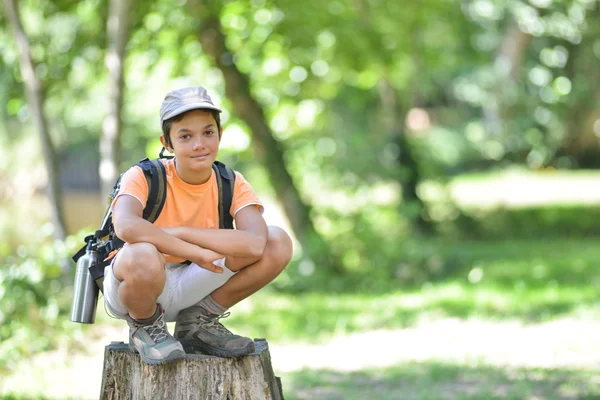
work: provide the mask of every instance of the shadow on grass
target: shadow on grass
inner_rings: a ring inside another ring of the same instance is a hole
[[[600,373],[574,370],[512,369],[503,369],[484,366],[472,368],[472,367],[435,363],[411,363],[391,368],[348,373],[325,370],[307,370],[282,375],[282,383],[286,400],[324,399],[337,400],[367,399],[371,400],[410,399],[482,399],[563,399],[600,400]]]
[[[597,289],[590,287],[575,290],[544,288],[521,291],[506,291],[502,287],[455,284],[433,284],[426,289],[407,292],[400,291],[383,295],[305,293],[293,295],[278,295],[271,293],[259,293],[252,298],[253,311],[249,313],[234,312],[230,324],[235,330],[249,327],[267,337],[286,339],[320,340],[329,336],[381,329],[411,328],[419,320],[446,318],[497,320],[517,319],[527,323],[547,322],[575,312],[585,312],[588,318],[599,318],[600,312],[596,306],[598,302]]]

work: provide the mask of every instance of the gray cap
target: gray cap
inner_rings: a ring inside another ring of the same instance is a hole
[[[205,88],[200,86],[195,87],[188,87],[175,90],[168,93],[163,101],[160,111],[160,121],[161,125],[166,120],[193,109],[209,109],[221,112],[222,110],[215,106],[212,101]]]

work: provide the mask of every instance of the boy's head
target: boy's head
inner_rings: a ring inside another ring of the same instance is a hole
[[[160,120],[163,134],[167,143],[172,146],[170,134],[171,127],[174,122],[181,120],[186,113],[192,110],[200,109],[209,112],[215,120],[220,140],[221,130],[220,116],[221,110],[213,104],[211,98],[204,87],[199,86],[195,87],[188,87],[175,90],[168,93],[162,103],[160,111]]]

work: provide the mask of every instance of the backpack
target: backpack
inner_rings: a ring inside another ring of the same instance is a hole
[[[114,251],[123,247],[125,243],[116,236],[112,219],[112,212],[111,208],[112,202],[117,196],[120,190],[120,184],[123,172],[117,180],[109,197],[109,205],[103,219],[100,229],[85,238],[86,244],[71,258],[76,262],[85,254],[88,241],[93,240],[93,248],[96,252],[96,261],[90,265],[89,272],[101,291],[103,290],[104,269],[113,259],[105,259]],[[160,215],[166,199],[166,170],[160,159],[172,157],[163,156],[164,148],[160,154],[160,158],[151,160],[146,158],[133,165],[141,168],[146,178],[148,186],[148,200],[143,212],[143,218],[153,223]],[[215,161],[212,166],[215,173],[218,189],[218,203],[219,229],[234,229],[233,218],[229,212],[232,203],[235,177],[234,171],[221,162]]]

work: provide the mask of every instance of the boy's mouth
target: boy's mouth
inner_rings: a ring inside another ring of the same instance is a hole
[[[196,159],[204,159],[208,157],[209,156],[208,152],[207,154],[197,155],[199,156],[194,156],[191,158]]]

